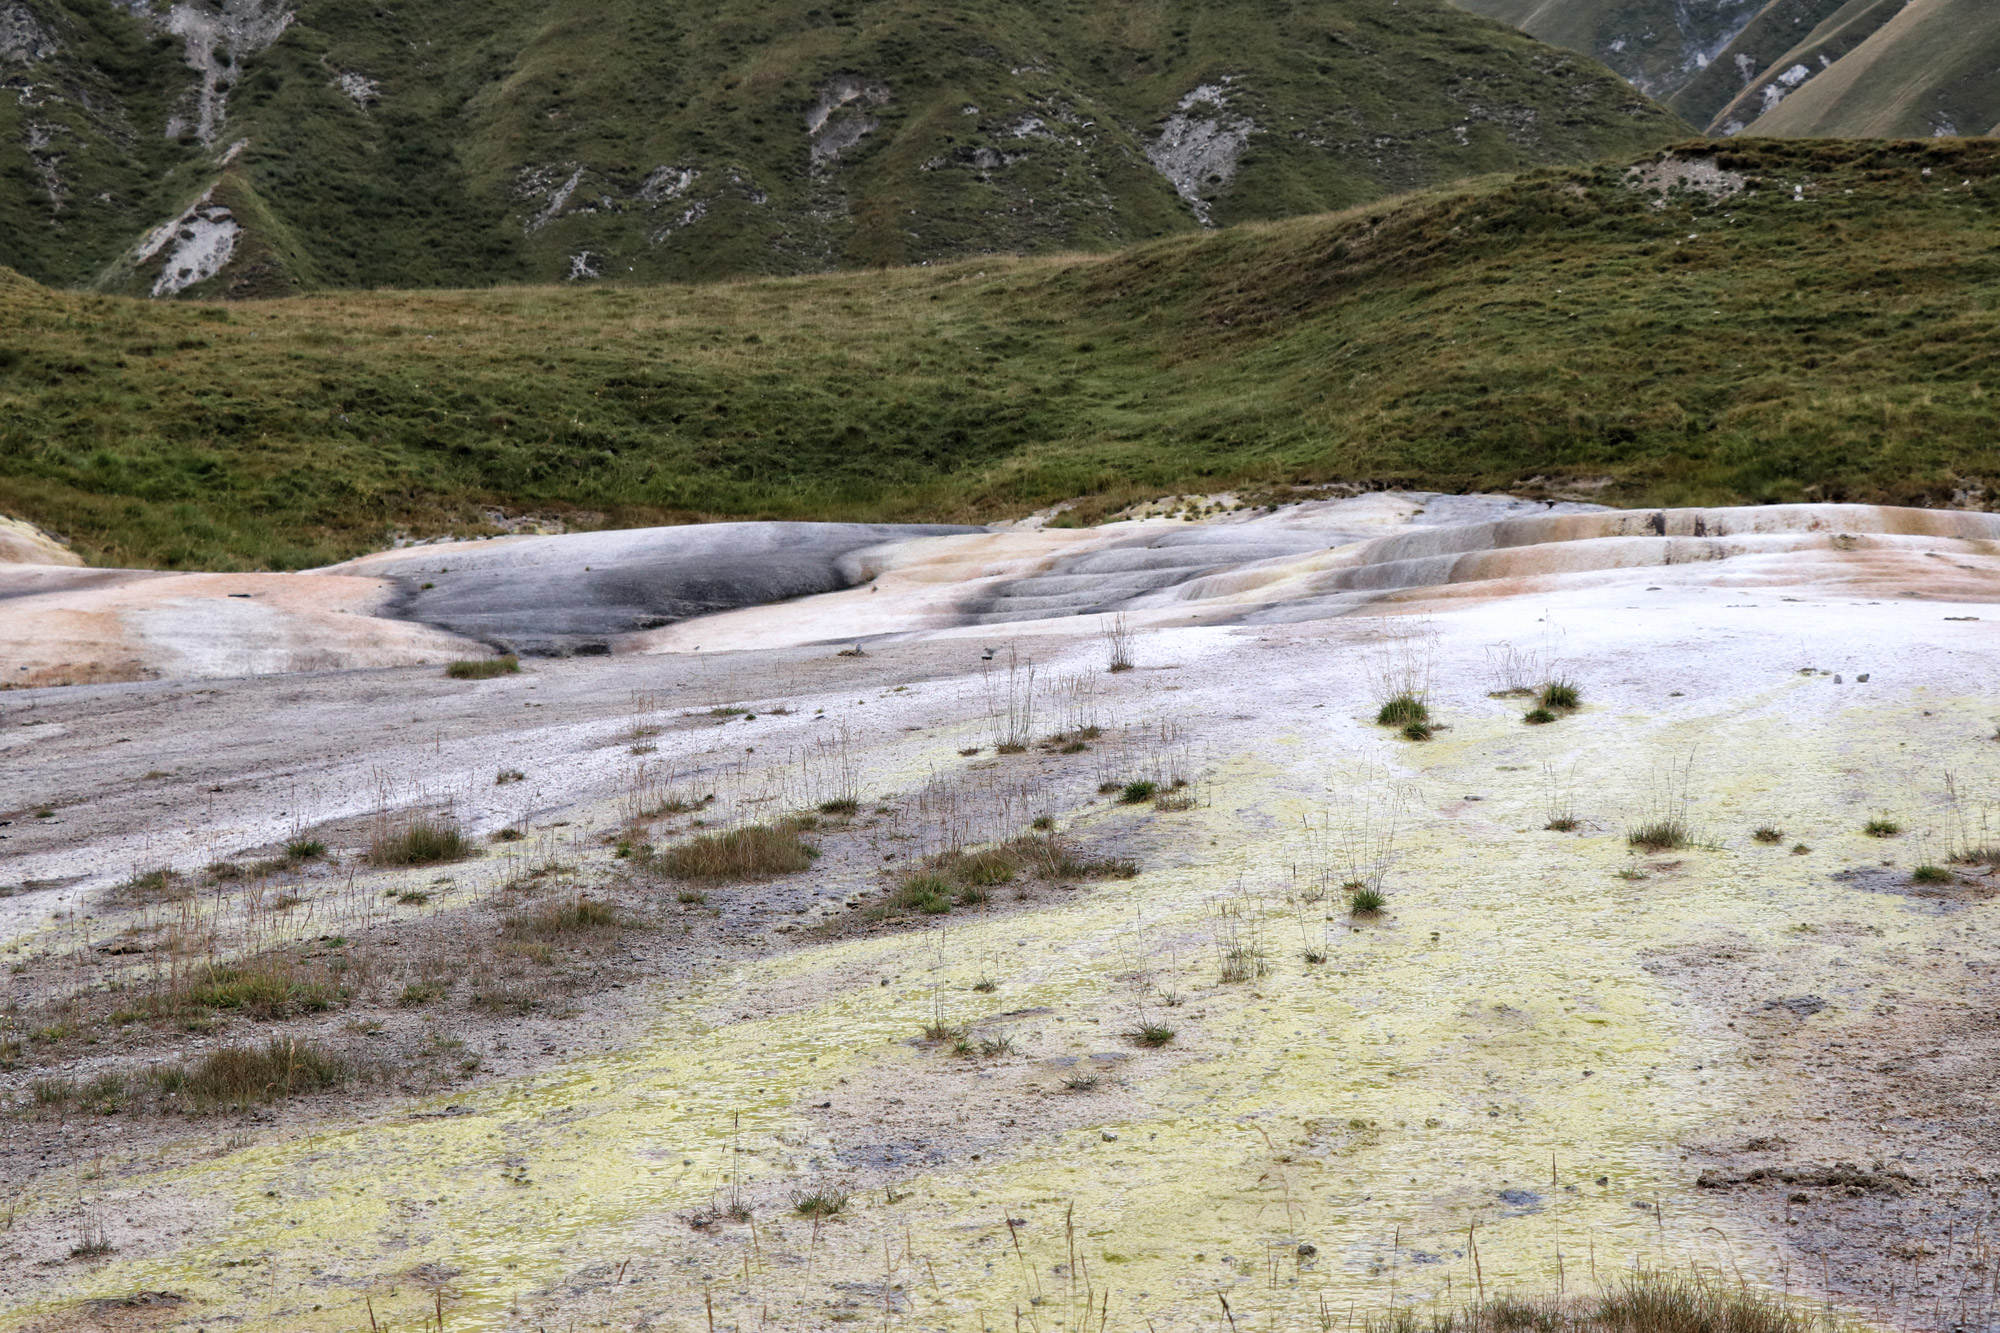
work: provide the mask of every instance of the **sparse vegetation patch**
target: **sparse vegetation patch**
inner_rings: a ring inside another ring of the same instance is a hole
[[[760,880],[798,873],[810,867],[820,851],[802,838],[800,824],[787,820],[701,834],[656,852],[653,863],[668,876],[681,880],[722,882]]]
[[[309,1040],[274,1039],[264,1044],[225,1047],[195,1060],[165,1067],[150,1076],[169,1104],[197,1112],[237,1109],[340,1086],[355,1077],[356,1069],[349,1060]]]
[[[494,658],[457,660],[447,666],[446,675],[452,679],[467,680],[491,679],[499,676],[518,673],[520,669],[519,659],[512,654]]]
[[[455,821],[441,816],[419,815],[407,819],[385,822],[372,837],[366,857],[373,864],[384,867],[414,867],[446,863],[466,859],[477,851],[464,836]]]

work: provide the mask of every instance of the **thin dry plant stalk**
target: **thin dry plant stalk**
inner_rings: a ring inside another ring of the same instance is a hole
[[[1128,614],[1120,612],[1104,623],[1099,633],[1105,648],[1107,660],[1106,670],[1115,673],[1134,669],[1134,647],[1135,637]]]
[[[998,679],[990,667],[984,669],[988,711],[993,721],[996,748],[1002,753],[1021,753],[1034,741],[1037,667],[1031,660],[1023,661],[1011,644],[1007,652],[1007,664],[1004,680]]]

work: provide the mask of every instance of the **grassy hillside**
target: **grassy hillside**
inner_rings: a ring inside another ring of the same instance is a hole
[[[1667,101],[1696,76],[1767,6],[1770,0],[1713,0],[1691,5],[1682,0],[1457,0],[1464,8],[1512,25],[1546,42],[1593,55],[1649,95]]]
[[[15,97],[0,100],[0,262],[48,283],[147,293],[187,266],[192,296],[264,296],[331,287],[429,287],[575,279],[686,280],[926,262],[991,253],[1106,248],[1217,224],[1326,210],[1473,175],[1647,150],[1686,129],[1589,58],[1556,51],[1438,0],[602,0],[404,0],[391,8],[364,0],[188,0],[170,12],[208,17],[216,66],[204,97],[200,41],[167,33],[168,0],[0,0],[0,32],[32,33],[0,54]],[[214,269],[184,262],[200,244],[132,256],[139,239],[197,204],[235,238],[229,262]]]
[[[1082,494],[1087,516],[1135,496],[1244,483],[1327,480],[1588,495],[1619,503],[1757,502],[1811,498],[1946,503],[2000,480],[2000,244],[2000,141],[1941,141],[1875,146],[1745,139],[1706,147],[1752,185],[1725,201],[1632,189],[1625,167],[1550,170],[1323,216],[1168,239],[1110,257],[1016,260],[696,287],[615,287],[322,295],[230,306],[166,303],[49,290],[18,279],[0,288],[0,508],[69,535],[92,561],[220,568],[316,564],[384,543],[393,529],[477,531],[483,506],[589,512],[618,525],[687,517],[992,518]]]
[[[1887,137],[1941,135],[1984,135],[2000,128],[2000,7],[1988,0],[1909,0],[1861,43],[1750,124],[1748,133],[1793,136]]]

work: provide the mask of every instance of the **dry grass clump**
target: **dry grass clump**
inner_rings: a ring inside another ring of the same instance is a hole
[[[514,941],[553,941],[618,928],[622,923],[617,911],[611,905],[579,895],[574,900],[546,904],[531,912],[506,916],[502,924],[502,937]]]
[[[798,820],[784,820],[768,825],[752,825],[701,835],[658,851],[652,861],[664,873],[676,879],[717,882],[766,879],[804,871],[819,855],[819,849],[801,839],[802,825]]]
[[[115,1115],[130,1105],[133,1086],[126,1075],[116,1071],[106,1071],[83,1083],[64,1077],[46,1077],[33,1080],[29,1086],[29,1098],[25,1110],[35,1114],[82,1114]]]
[[[1783,842],[1784,834],[1782,830],[1772,826],[1762,826],[1755,830],[1752,836],[1755,841],[1762,844],[1775,845]]]
[[[1066,840],[1050,830],[1020,836],[1004,844],[971,851],[954,850],[931,857],[922,869],[905,877],[871,913],[874,919],[912,912],[942,916],[954,907],[980,905],[990,900],[990,889],[1026,876],[1052,882],[1133,878],[1140,869],[1134,860],[1115,858],[1085,858]]]
[[[1013,881],[1024,867],[1024,857],[1010,845],[969,852],[952,853],[935,859],[933,864],[961,884],[987,886],[995,886]]]
[[[1017,837],[1005,846],[1019,857],[1027,872],[1050,881],[1130,879],[1139,874],[1138,862],[1128,858],[1089,858],[1082,856],[1071,841],[1050,830]]]
[[[194,1062],[184,1062],[155,1071],[150,1077],[169,1103],[196,1112],[236,1109],[342,1085],[357,1075],[353,1064],[340,1055],[310,1041],[274,1039],[261,1046],[233,1046],[214,1051]]]
[[[113,891],[114,900],[123,905],[138,906],[178,900],[187,897],[194,889],[188,877],[169,868],[162,867],[149,871],[136,873]]]
[[[369,863],[386,867],[416,867],[457,861],[476,855],[474,845],[465,837],[454,820],[441,816],[417,815],[404,820],[385,823],[374,831],[366,856]]]
[[[418,1008],[443,998],[448,992],[448,984],[442,980],[434,979],[409,983],[400,992],[397,1003],[400,1008]]]
[[[1135,635],[1128,615],[1121,612],[1102,625],[1100,633],[1106,652],[1108,672],[1117,673],[1132,670],[1135,665],[1133,652]]]
[[[1793,1305],[1775,1296],[1695,1274],[1641,1273],[1628,1276],[1620,1286],[1597,1295],[1577,1299],[1547,1298],[1538,1300],[1504,1297],[1452,1311],[1400,1309],[1385,1317],[1367,1321],[1366,1333],[1823,1333],[1823,1313],[1819,1308]]]
[[[451,679],[470,680],[487,679],[520,672],[520,666],[517,656],[510,654],[495,658],[455,660],[446,667],[446,675]]]

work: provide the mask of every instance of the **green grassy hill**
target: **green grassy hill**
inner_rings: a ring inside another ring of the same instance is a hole
[[[1101,250],[1214,224],[1326,211],[1474,175],[1646,150],[1686,129],[1589,58],[1554,50],[1438,0],[602,0],[401,0],[392,7],[364,0],[178,0],[178,36],[167,31],[168,0],[0,0],[0,71],[17,95],[0,100],[0,262],[42,281],[125,292],[240,297],[342,287],[425,287],[574,279],[688,280],[938,261],[990,253]]]
[[[2000,130],[2000,7],[1987,0],[1909,0],[1829,67],[1816,73],[1772,108],[1749,123],[1747,133],[1790,136],[1893,137],[1940,135],[1985,135]],[[1816,64],[1800,52],[1799,63]]]
[[[220,568],[317,564],[383,544],[392,531],[478,531],[488,504],[628,525],[690,517],[993,518],[1081,495],[1086,519],[1133,497],[1226,486],[1326,480],[1587,496],[1622,504],[1847,499],[1919,503],[1979,502],[2000,475],[2000,140],[1863,145],[1759,139],[1690,146],[1746,179],[1732,198],[1639,189],[1625,166],[1546,170],[1319,216],[1166,239],[1113,256],[1022,259],[690,287],[611,286],[321,295],[226,306],[59,292],[18,279],[0,286],[0,508],[68,535],[93,562]]]

